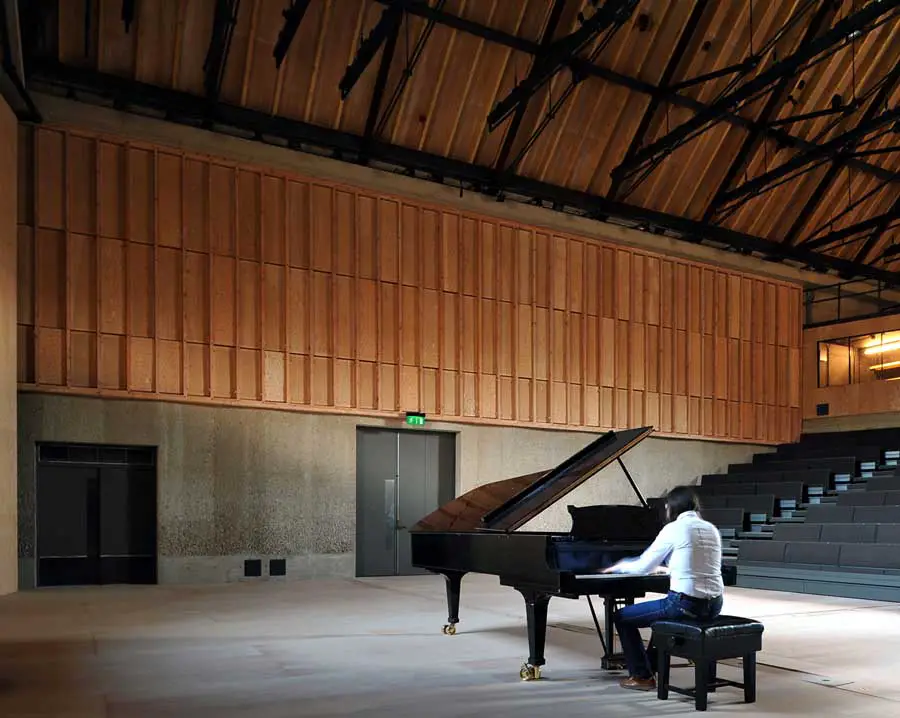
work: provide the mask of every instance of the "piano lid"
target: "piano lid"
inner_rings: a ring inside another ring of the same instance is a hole
[[[498,507],[545,475],[547,471],[540,471],[535,473],[498,481],[479,486],[443,505],[414,525],[411,531],[470,531],[485,527],[482,521],[485,514]]]
[[[652,433],[652,426],[620,432],[607,432],[553,469],[490,483],[478,487],[447,503],[418,522],[411,531],[467,531],[481,529],[508,531],[517,529],[623,454]]]

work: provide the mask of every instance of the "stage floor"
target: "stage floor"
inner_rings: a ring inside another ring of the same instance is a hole
[[[27,592],[0,599],[0,714],[6,718],[170,718],[176,716],[196,718],[303,718],[307,716],[528,717],[690,715],[694,704],[674,693],[667,702],[658,702],[654,694],[624,691],[616,685],[620,675],[599,670],[599,647],[586,601],[551,600],[544,681],[522,683],[517,672],[527,653],[523,602],[517,592],[499,586],[495,578],[471,575],[464,580],[460,632],[451,638],[439,632],[446,618],[443,580],[435,576],[363,580],[249,583],[210,587],[115,587]],[[723,689],[710,697],[710,711],[741,716],[822,715],[879,716],[900,714],[900,689],[894,665],[900,652],[900,604],[795,595],[729,588],[724,611],[762,619],[766,626],[758,674],[758,703],[746,706],[738,689]],[[672,682],[690,686],[692,672],[675,668]],[[721,674],[740,676],[739,668],[723,667]]]

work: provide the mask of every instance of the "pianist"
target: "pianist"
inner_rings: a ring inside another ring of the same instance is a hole
[[[693,490],[687,486],[675,488],[666,495],[664,507],[667,523],[650,546],[637,558],[625,559],[606,569],[604,573],[648,574],[658,570],[667,561],[670,578],[670,591],[665,598],[624,607],[616,612],[615,623],[630,676],[619,684],[626,688],[640,690],[655,690],[654,670],[655,656],[648,656],[638,629],[648,627],[658,620],[682,618],[710,619],[718,616],[722,608],[724,586],[721,571],[721,538],[717,527],[701,518],[699,502]]]

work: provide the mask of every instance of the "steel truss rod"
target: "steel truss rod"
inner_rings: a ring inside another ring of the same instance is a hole
[[[859,144],[866,136],[887,124],[900,120],[900,107],[885,112],[873,118],[867,123],[861,123],[853,129],[838,136],[821,145],[817,149],[799,153],[776,168],[742,184],[738,187],[723,194],[720,201],[722,207],[735,202],[748,195],[757,196],[781,184],[780,180],[814,162],[832,160],[842,152]]]
[[[515,175],[507,178],[507,192],[517,200],[547,203],[564,211],[594,218],[602,216],[633,226],[644,224],[661,228],[682,239],[699,237],[718,246],[745,253],[755,253],[783,261],[792,261],[821,272],[838,272],[846,276],[878,280],[900,288],[900,274],[855,263],[798,247],[786,247],[781,243],[725,228],[705,225],[697,221],[619,202]],[[88,69],[66,66],[53,59],[35,58],[30,66],[30,82],[46,91],[55,91],[78,100],[112,102],[124,111],[155,113],[171,122],[203,128],[211,109],[207,100],[191,94],[122,78]],[[219,102],[212,109],[214,122],[207,128],[231,134],[237,129],[254,139],[303,151],[324,150],[346,157],[358,156],[362,149],[362,138],[350,134]],[[483,192],[495,182],[497,172],[493,169],[375,140],[371,148],[371,157],[384,169],[407,172],[424,179],[439,181],[453,180],[459,186]]]
[[[896,145],[887,147],[869,150],[855,151],[848,156],[856,158],[874,156],[893,153],[896,152],[900,152],[900,145]]]
[[[413,74],[415,67],[422,55],[426,44],[431,35],[436,23],[433,19],[429,19],[424,30],[419,37],[413,50],[411,57],[407,58],[407,63],[399,81],[382,115],[374,132],[375,135],[380,135],[384,130],[391,115]],[[440,12],[447,0],[438,0],[434,8]]]
[[[216,0],[213,24],[208,51],[203,65],[204,73],[204,89],[208,100],[216,103],[220,94],[226,64],[231,44],[240,4],[240,0]]]
[[[421,0],[374,0],[383,5],[402,4],[404,12],[429,20],[433,20],[438,24],[523,53],[537,56],[541,51],[540,43],[514,35],[438,9]],[[710,106],[689,96],[670,91],[646,81],[579,58],[573,58],[565,63],[570,69],[588,77],[594,77],[671,104],[698,113],[708,110]],[[763,133],[784,147],[803,149],[815,148],[815,143],[781,129],[765,127]],[[854,168],[881,179],[895,179],[895,173],[878,166],[857,159],[847,163]],[[732,111],[725,111],[721,119],[730,124],[750,130],[757,128],[757,123]]]
[[[708,0],[696,0],[689,17],[680,35],[673,53],[667,62],[660,80],[660,85],[671,92],[671,82],[682,59],[687,56],[687,49],[697,30],[708,4]],[[657,93],[651,96],[642,118],[626,152],[625,158],[631,158],[643,144],[650,126],[663,99],[662,93]],[[606,197],[614,199],[619,198],[621,183],[613,179]]]
[[[795,76],[787,75],[778,80],[757,121],[757,128],[748,134],[722,180],[703,216],[704,221],[710,221],[725,201],[726,193],[735,181],[745,170],[754,152],[759,147],[762,140],[762,128],[769,125],[786,101],[796,80]],[[829,2],[823,2],[812,19],[801,41],[801,45],[809,42],[816,38],[833,19],[838,7]]]
[[[733,74],[738,74],[742,75],[751,71],[757,67],[759,63],[758,58],[752,57],[734,65],[716,70],[670,85],[663,84],[670,91],[675,92],[701,84],[717,78]]]
[[[799,237],[801,232],[840,173],[842,167],[849,167],[854,159],[859,157],[860,153],[853,151],[857,148],[853,146],[845,149],[843,153],[837,156],[817,185],[792,224],[784,239],[786,243],[793,245]],[[886,105],[900,81],[900,63],[897,63],[885,77],[873,87],[878,87],[876,96],[866,109],[860,121],[862,123],[869,123]]]
[[[891,263],[900,260],[900,257],[894,256],[900,254],[900,244],[893,244],[884,250],[878,259],[887,263]],[[893,257],[893,259],[887,259]]]
[[[829,227],[833,227],[835,223],[884,189],[890,183],[882,181],[851,202],[842,210],[837,214],[829,217],[818,225],[809,235],[810,239],[816,238]]]
[[[527,98],[516,106],[513,118],[509,125],[500,151],[495,166],[498,172],[503,172],[505,168],[515,140],[517,136],[531,98]],[[545,52],[550,47],[561,18],[562,12],[566,5],[567,0],[555,0],[548,17],[540,43]],[[547,54],[534,55],[532,67],[529,72],[529,79],[535,73],[541,61],[545,58]]]
[[[516,108],[519,104],[529,99],[573,58],[584,49],[604,30],[623,23],[631,16],[637,4],[637,0],[607,0],[603,7],[596,8],[593,15],[585,20],[579,29],[569,35],[554,41],[538,59],[528,77],[520,83],[503,99],[498,102],[489,114],[487,120],[489,132],[495,130]],[[573,70],[577,77],[579,71]]]
[[[27,88],[13,55],[14,42],[12,36],[13,30],[9,25],[7,13],[5,7],[0,6],[0,47],[3,51],[0,55],[0,66],[14,89],[26,111],[16,111],[17,119],[24,121],[41,122],[42,116]],[[10,101],[10,105],[19,105]]]
[[[851,103],[837,108],[832,108],[807,112],[797,115],[793,115],[771,121],[767,124],[772,127],[778,127],[821,117],[828,117],[836,115],[850,115],[858,109],[858,103]]]
[[[559,97],[553,100],[541,120],[531,134],[528,139],[520,149],[516,156],[504,170],[513,172],[545,130],[553,120],[575,91],[583,78],[575,75]],[[603,31],[604,36],[593,50],[589,59],[592,60],[603,52],[618,30],[622,27],[622,23],[617,23]]]
[[[792,54],[761,72],[738,88],[713,102],[708,107],[635,154],[628,163],[624,162],[613,170],[614,175],[628,176],[638,171],[643,166],[661,155],[666,156],[676,147],[701,133],[710,126],[722,120],[724,113],[740,106],[772,85],[784,76],[794,74],[819,55],[847,39],[853,34],[866,32],[885,15],[900,6],[900,0],[874,0],[855,13],[844,18],[827,31],[807,43],[801,44]]]
[[[382,45],[395,31],[402,19],[403,9],[402,3],[389,6],[383,11],[381,17],[376,25],[360,45],[354,58],[339,83],[341,98],[345,100]]]
[[[813,250],[830,246],[846,238],[874,230],[882,226],[886,227],[893,221],[900,218],[900,206],[896,202],[891,209],[884,213],[831,232],[821,237],[806,241],[797,248]]]
[[[898,196],[891,208],[882,218],[864,244],[854,257],[854,261],[864,263],[883,235],[887,231],[894,227],[893,222],[900,218],[900,196]]]
[[[282,29],[279,33],[273,52],[275,63],[277,68],[281,67],[296,33],[300,26],[310,3],[310,0],[293,0],[290,7],[282,12],[284,19],[284,23]]]

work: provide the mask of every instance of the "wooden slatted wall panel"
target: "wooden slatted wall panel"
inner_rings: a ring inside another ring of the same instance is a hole
[[[43,127],[23,132],[23,199],[20,203],[20,387],[371,414],[420,410],[447,419],[536,426],[613,428],[652,424],[662,433],[759,442],[789,442],[800,432],[800,288],[727,271],[424,204],[139,143]]]

